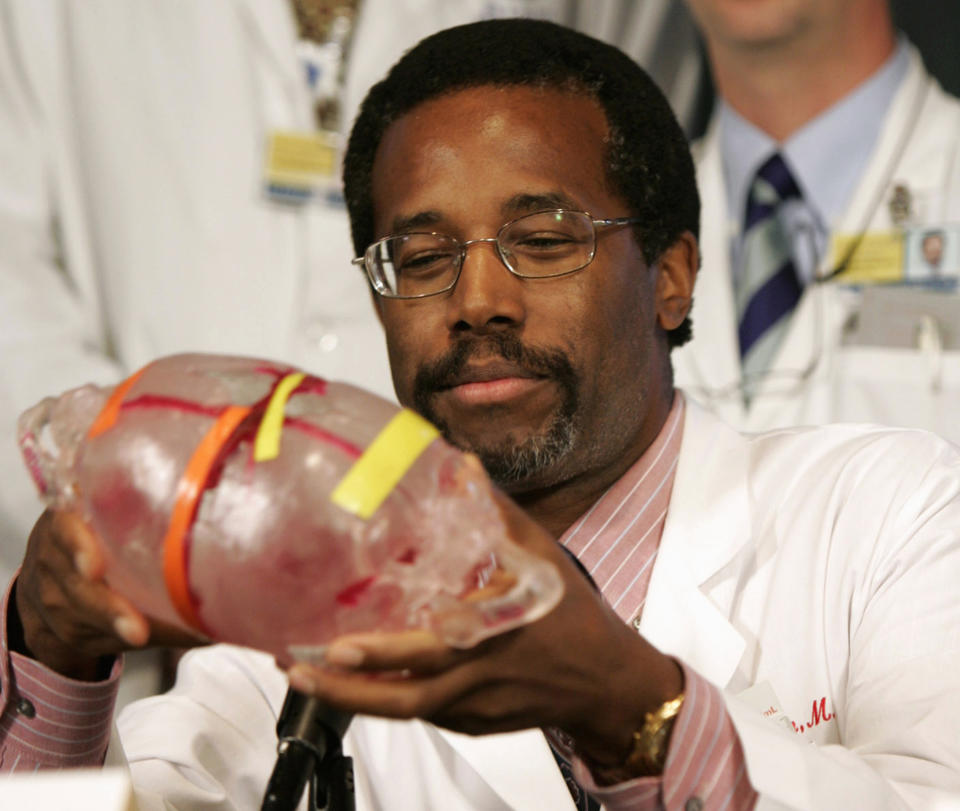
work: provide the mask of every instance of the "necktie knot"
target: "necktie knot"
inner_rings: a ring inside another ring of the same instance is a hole
[[[744,225],[744,232],[748,231],[756,224],[775,214],[779,204],[791,199],[801,199],[801,192],[793,176],[780,153],[776,152],[765,161],[757,171],[749,190]]]

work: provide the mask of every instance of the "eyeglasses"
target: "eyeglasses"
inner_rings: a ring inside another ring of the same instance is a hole
[[[583,269],[595,258],[597,229],[639,223],[637,218],[594,219],[586,212],[557,209],[528,214],[504,224],[495,237],[462,241],[441,233],[410,233],[388,236],[370,245],[362,256],[352,260],[353,264],[363,266],[373,287],[380,295],[388,298],[411,299],[436,295],[453,289],[459,278],[469,245],[480,243],[493,243],[502,262],[511,273],[521,278],[547,278],[567,275]]]

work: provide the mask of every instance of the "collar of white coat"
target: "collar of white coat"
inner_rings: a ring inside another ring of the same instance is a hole
[[[752,539],[747,471],[747,439],[688,399],[680,456],[660,548],[651,579],[639,631],[661,651],[678,657],[714,684],[725,686],[733,675],[745,649],[745,639],[728,620],[733,589],[724,590],[731,597],[718,599],[710,590],[711,582],[722,574]]]

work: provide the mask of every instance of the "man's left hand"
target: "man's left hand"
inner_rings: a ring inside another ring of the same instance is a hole
[[[513,541],[554,563],[566,583],[563,599],[549,614],[534,622],[486,640],[468,650],[449,647],[430,631],[355,634],[337,639],[327,649],[325,666],[294,665],[289,672],[292,687],[315,695],[344,712],[399,718],[420,718],[453,730],[477,735],[537,727],[555,726],[575,738],[578,752],[599,765],[621,764],[644,715],[683,691],[682,674],[676,662],[658,651],[615,614],[547,532],[504,495],[499,501]]]

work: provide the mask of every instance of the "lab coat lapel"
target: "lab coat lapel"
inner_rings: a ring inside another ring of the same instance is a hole
[[[701,255],[705,259],[696,279],[692,317],[696,345],[710,346],[709,363],[703,362],[706,357],[691,346],[674,351],[685,370],[684,388],[694,396],[706,396],[708,401],[714,399],[713,391],[730,389],[738,390],[741,371],[729,256],[731,219],[727,210],[718,129],[715,122],[697,148],[702,156],[698,164],[698,183],[705,210],[716,213],[702,222],[700,235]],[[740,423],[744,406],[739,396],[725,396],[715,404],[720,409],[722,417],[733,423]]]
[[[724,589],[725,598],[710,592],[712,579],[729,566],[736,568],[738,553],[752,537],[748,507],[746,460],[742,436],[688,400],[680,456],[660,548],[652,574],[639,632],[662,651],[678,657],[714,684],[727,687],[747,647],[744,638],[728,620],[735,589]]]
[[[922,141],[924,133],[915,131],[922,109],[929,100],[931,81],[924,68],[918,52],[910,45],[908,70],[885,116],[876,147],[864,175],[842,217],[835,227],[836,232],[853,234],[865,230],[884,230],[892,227],[889,204],[892,184],[909,182],[915,186],[924,187],[935,183],[936,177],[928,171],[930,178],[916,172],[928,169],[934,173],[943,168],[926,161],[918,166],[911,163],[909,172],[904,175],[907,168],[906,154],[910,146]],[[826,256],[820,268],[821,275],[830,271],[834,257]],[[904,138],[909,138],[909,144],[905,144]]]

